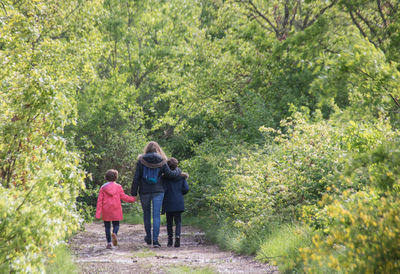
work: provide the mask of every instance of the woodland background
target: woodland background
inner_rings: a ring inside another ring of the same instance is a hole
[[[223,247],[237,252],[255,254],[260,261],[277,264],[282,272],[313,272],[392,273],[400,269],[400,120],[398,99],[400,95],[400,2],[396,0],[191,0],[160,1],[106,0],[0,0],[0,241],[0,272],[42,272],[51,261],[53,250],[80,228],[83,222],[92,220],[94,204],[106,170],[114,167],[120,174],[119,182],[129,192],[137,156],[149,140],[160,142],[168,155],[179,159],[183,170],[189,173],[191,190],[186,199],[186,219],[203,226],[211,239]],[[133,214],[140,214],[139,205],[126,207]]]

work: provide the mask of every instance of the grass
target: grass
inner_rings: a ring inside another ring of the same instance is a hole
[[[166,273],[177,274],[183,274],[187,273],[198,274],[213,274],[217,273],[214,269],[208,266],[204,267],[193,267],[185,265],[173,265],[175,266],[171,266],[165,269],[168,272]]]
[[[123,206],[123,217],[124,217],[121,223],[136,224],[143,224],[143,214],[140,202],[136,202],[132,204],[128,204],[124,203]]]
[[[300,259],[299,249],[308,245],[311,243],[311,229],[307,227],[294,224],[287,224],[285,225],[277,226],[261,245],[260,249],[257,254],[257,259],[258,259],[264,262],[271,262],[277,265],[280,271],[283,273],[291,272],[295,270],[302,272],[302,263]]]
[[[135,252],[134,253],[133,255],[138,258],[155,257],[157,254],[153,251],[147,248],[145,248],[139,251]]]
[[[233,251],[237,253],[248,254],[256,254],[265,236],[269,231],[269,230],[260,231],[252,230],[244,232],[237,229],[223,222],[216,222],[207,217],[185,217],[185,223],[199,228],[205,232],[207,240],[218,245],[221,249]]]
[[[48,255],[48,260],[46,266],[46,273],[56,274],[60,273],[67,274],[74,274],[79,273],[79,270],[77,266],[73,261],[73,258],[71,253],[69,249],[66,245],[60,245],[55,248],[53,253]]]
[[[206,217],[189,217],[184,218],[186,223],[201,229],[206,233],[207,240],[217,244],[220,248],[244,254],[257,254],[256,258],[260,261],[266,263],[271,263],[277,265],[279,269],[282,273],[303,272],[303,267],[299,252],[299,248],[311,245],[312,230],[310,228],[296,224],[283,224],[279,222],[272,222],[262,229],[251,228],[245,231],[242,231],[225,223],[216,221]]]
[[[130,211],[125,213],[124,214],[124,218],[121,222],[121,223],[134,224],[143,224],[143,217],[142,213],[132,212],[134,211]],[[165,214],[163,215],[161,215],[160,224],[162,225],[166,225],[166,218]]]
[[[143,224],[143,219],[142,215],[137,214],[139,213],[133,212],[132,211],[130,212],[124,213],[123,220],[122,219],[121,223],[136,224]]]
[[[307,227],[296,224],[291,224],[271,223],[262,229],[253,229],[242,231],[223,222],[219,222],[207,216],[188,216],[184,213],[183,218],[183,224],[200,228],[205,232],[207,240],[218,245],[222,249],[233,251],[237,253],[257,255],[256,258],[265,263],[271,263],[277,265],[280,271],[285,273],[297,270],[301,272],[303,267],[300,259],[299,248],[310,245],[311,241],[311,230]],[[170,273],[216,273],[211,269],[199,269],[191,268],[185,269],[189,266],[174,266]],[[125,220],[126,223],[143,223],[142,219],[142,215],[127,213]],[[145,250],[135,255],[138,257],[150,257],[156,255],[153,251]],[[161,215],[161,223],[165,225],[165,215]]]

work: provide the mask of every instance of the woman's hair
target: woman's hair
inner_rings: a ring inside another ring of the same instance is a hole
[[[154,141],[152,141],[148,143],[144,149],[144,154],[151,153],[157,153],[165,160],[167,160],[167,158],[164,152],[158,143]]]
[[[179,163],[177,159],[173,157],[172,157],[168,159],[167,163],[171,170],[173,170],[177,168],[178,167],[178,163]]]
[[[105,175],[105,179],[110,182],[116,181],[118,178],[118,171],[113,169],[110,169],[109,171],[108,169]]]

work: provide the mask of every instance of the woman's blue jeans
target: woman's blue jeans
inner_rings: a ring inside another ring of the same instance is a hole
[[[157,242],[159,234],[160,226],[160,213],[164,197],[164,193],[148,193],[144,194],[140,194],[140,198],[143,211],[143,217],[146,236],[149,239],[151,239],[151,205],[152,203],[153,226],[153,242]]]

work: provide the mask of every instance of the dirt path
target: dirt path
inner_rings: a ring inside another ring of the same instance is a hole
[[[181,248],[167,247],[166,228],[162,226],[159,240],[162,246],[158,250],[144,243],[144,232],[143,225],[137,225],[121,224],[118,239],[118,246],[110,250],[105,249],[105,237],[104,228],[102,223],[94,223],[85,225],[85,231],[74,236],[70,241],[70,245],[76,257],[75,261],[79,266],[82,273],[279,273],[274,267],[254,261],[252,257],[236,255],[232,253],[219,250],[216,246],[207,243],[203,232],[197,229],[186,226],[182,227]]]

